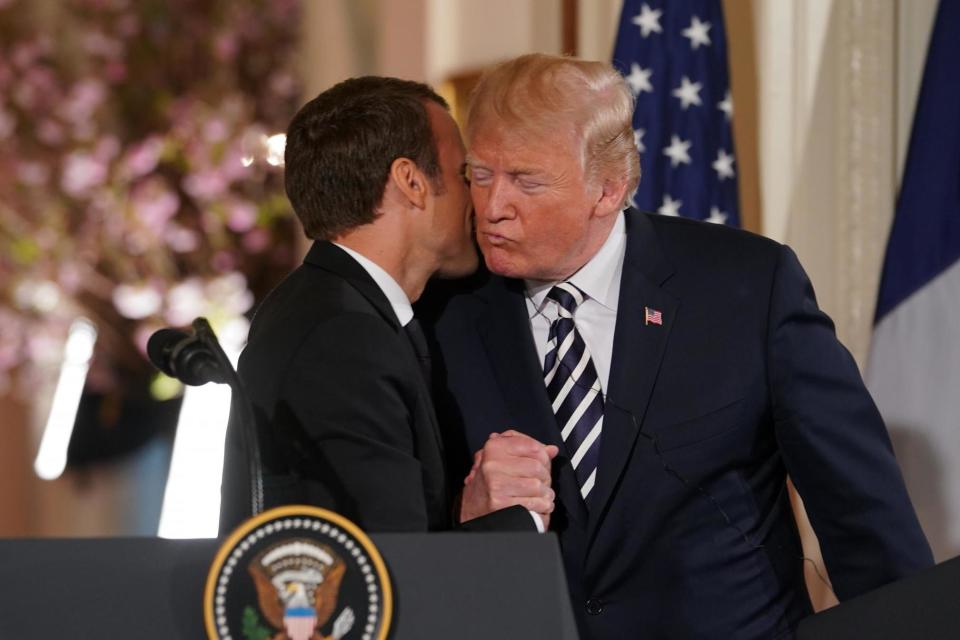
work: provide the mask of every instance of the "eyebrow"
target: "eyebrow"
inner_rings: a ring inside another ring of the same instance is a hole
[[[545,169],[521,166],[504,171],[509,175],[514,176],[541,175],[547,175],[548,173]],[[471,168],[476,167],[486,168],[486,165],[468,153],[465,160],[464,165]]]

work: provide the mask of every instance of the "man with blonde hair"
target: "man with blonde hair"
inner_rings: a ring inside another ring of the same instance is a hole
[[[434,327],[450,396],[444,418],[459,421],[476,456],[475,472],[497,470],[497,454],[484,446],[492,424],[507,426],[561,450],[552,467],[556,504],[550,526],[559,536],[575,611],[583,638],[788,638],[810,607],[803,581],[803,555],[785,487],[788,472],[799,489],[820,539],[836,594],[844,600],[929,565],[933,560],[905,489],[884,426],[850,356],[836,338],[831,321],[817,307],[809,281],[790,248],[764,238],[722,226],[622,209],[640,177],[631,123],[632,98],[623,81],[608,64],[535,54],[505,62],[487,73],[476,90],[466,130],[477,239],[489,271],[446,299]]]

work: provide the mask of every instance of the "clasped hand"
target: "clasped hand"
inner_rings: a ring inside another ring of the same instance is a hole
[[[473,465],[465,480],[460,512],[461,522],[485,515],[491,512],[516,505],[521,505],[540,517],[546,530],[549,525],[550,515],[554,509],[554,492],[551,486],[551,461],[559,453],[556,445],[545,445],[525,434],[512,430],[501,433],[492,433],[482,449],[475,453]]]

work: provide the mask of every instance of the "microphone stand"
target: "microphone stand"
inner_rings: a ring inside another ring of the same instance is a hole
[[[232,391],[232,402],[238,402],[241,425],[241,440],[246,451],[248,468],[251,516],[255,516],[263,512],[263,484],[260,448],[256,428],[255,416],[241,380],[229,359],[220,345],[213,330],[205,318],[199,317],[193,321],[192,325],[196,337],[212,354]]]

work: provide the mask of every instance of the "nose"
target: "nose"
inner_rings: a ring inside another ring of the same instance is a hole
[[[477,212],[488,222],[493,223],[514,218],[517,213],[512,200],[509,187],[500,177],[494,179],[486,190],[485,196],[477,204]]]

